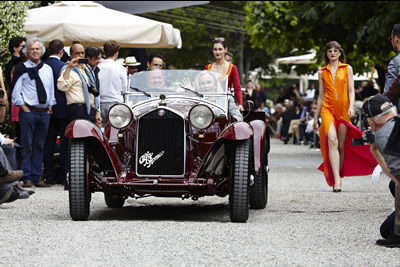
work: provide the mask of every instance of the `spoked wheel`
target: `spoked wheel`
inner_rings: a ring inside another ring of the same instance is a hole
[[[262,161],[260,170],[258,174],[254,173],[254,183],[250,188],[250,207],[253,209],[263,209],[266,207],[268,196],[268,170],[267,172],[268,164],[268,154],[264,153]]]
[[[123,207],[124,203],[125,203],[125,199],[123,197],[119,197],[104,193],[106,194],[104,194],[106,205],[110,208],[119,208]]]
[[[230,193],[230,218],[232,222],[246,222],[249,216],[249,195],[250,161],[250,139],[246,139],[248,140],[239,141],[236,145],[234,157],[233,167],[232,174],[233,172],[232,183],[232,189]]]
[[[89,217],[90,209],[90,203],[91,195],[89,185],[88,168],[89,170],[88,157],[88,153],[87,148],[83,140],[77,139],[72,139],[70,149],[70,164],[69,181],[70,185],[69,196],[70,214],[73,220],[84,221]]]

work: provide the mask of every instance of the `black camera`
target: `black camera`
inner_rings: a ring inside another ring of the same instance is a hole
[[[88,64],[88,59],[86,58],[80,58],[78,61],[79,64]]]
[[[353,138],[352,140],[352,144],[353,146],[357,146],[366,145],[374,143],[374,135],[372,130],[368,129],[369,130],[365,130],[362,134],[362,138]]]
[[[99,96],[99,92],[95,85],[91,84],[88,84],[88,91],[94,95],[95,97]]]

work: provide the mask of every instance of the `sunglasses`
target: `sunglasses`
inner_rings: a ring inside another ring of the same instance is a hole
[[[226,39],[222,37],[221,37],[214,38],[214,41],[220,41],[224,42],[225,40]]]

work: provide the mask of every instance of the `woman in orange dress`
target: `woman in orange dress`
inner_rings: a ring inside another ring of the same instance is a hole
[[[351,124],[350,118],[355,115],[354,109],[355,93],[354,89],[353,70],[349,64],[345,64],[345,54],[339,43],[335,41],[327,42],[324,53],[324,58],[326,66],[319,71],[319,94],[313,127],[316,132],[318,128],[317,122],[321,114],[321,124],[319,129],[320,137],[321,153],[324,159],[323,163],[319,169],[323,171],[327,182],[329,186],[333,186],[333,192],[341,192],[341,177],[346,176],[358,176],[371,174],[377,163],[371,153],[368,146],[352,146],[350,139],[360,137],[362,132]]]
[[[212,43],[212,49],[214,56],[216,60],[214,63],[209,64],[205,66],[205,69],[208,70],[226,75],[228,76],[228,85],[229,89],[234,88],[235,97],[238,105],[239,110],[243,111],[243,105],[242,94],[239,76],[237,68],[234,64],[229,63],[225,58],[225,53],[226,55],[228,49],[225,43],[225,39],[223,37],[219,37],[214,39]]]

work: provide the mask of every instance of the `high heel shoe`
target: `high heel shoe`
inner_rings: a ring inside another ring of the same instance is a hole
[[[333,192],[336,193],[341,192],[341,189],[335,189],[333,185]],[[342,181],[340,181],[340,188],[342,185]]]

